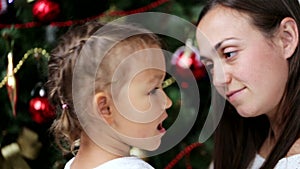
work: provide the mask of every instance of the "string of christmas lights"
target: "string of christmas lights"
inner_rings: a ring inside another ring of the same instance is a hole
[[[20,60],[16,66],[16,67],[13,68],[13,73],[16,74],[26,60],[30,55],[35,54],[40,54],[48,59],[50,58],[49,54],[45,49],[41,48],[33,48],[29,50],[24,54],[24,55],[21,60]],[[5,85],[8,79],[8,76],[5,76],[0,83],[0,89]]]
[[[143,7],[127,11],[112,11],[108,13],[102,13],[96,16],[94,16],[87,18],[79,20],[69,20],[61,22],[51,22],[49,25],[56,27],[67,27],[76,24],[78,24],[93,20],[99,18],[106,16],[123,16],[132,14],[145,12],[155,8],[169,1],[170,0],[158,0],[156,1],[151,3]],[[0,24],[0,29],[5,28],[9,28],[22,29],[38,27],[43,25],[44,24],[40,22],[36,22],[32,21],[33,22],[29,22],[20,24]]]
[[[169,163],[164,169],[171,169],[185,156],[187,156],[188,157],[191,151],[196,148],[203,145],[201,144],[203,143],[196,142],[189,145],[190,146],[185,147],[185,149],[181,151],[181,152],[177,154],[175,158],[170,162]],[[187,169],[192,169],[191,165],[190,165],[189,161],[186,161],[186,165]]]

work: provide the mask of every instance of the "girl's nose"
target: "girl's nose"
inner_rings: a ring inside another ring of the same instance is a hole
[[[167,109],[171,107],[172,105],[172,100],[168,97],[166,93],[164,91],[166,102],[166,103],[165,107],[166,105],[165,109]]]

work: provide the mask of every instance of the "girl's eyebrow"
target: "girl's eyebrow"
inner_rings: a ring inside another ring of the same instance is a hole
[[[211,60],[211,59],[201,55],[200,60],[201,61],[206,61]]]
[[[155,75],[151,77],[148,81],[148,83],[151,83],[159,81],[164,78],[164,75]]]

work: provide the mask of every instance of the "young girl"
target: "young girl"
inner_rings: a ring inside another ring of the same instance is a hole
[[[151,151],[157,149],[165,132],[162,123],[167,117],[166,110],[172,103],[161,88],[165,75],[165,62],[158,38],[147,30],[132,25],[116,24],[103,25],[97,22],[90,22],[72,29],[64,35],[58,45],[51,53],[49,64],[49,82],[48,82],[50,98],[60,113],[53,124],[52,129],[59,147],[63,148],[68,144],[72,149],[80,138],[80,145],[75,157],[66,164],[65,169],[80,169],[84,168],[107,169],[116,168],[129,169],[148,169],[153,168],[147,162],[129,155],[130,147],[135,147]]]
[[[214,168],[219,169],[229,168],[234,169],[269,169],[273,168],[280,169],[295,169],[300,168],[300,66],[300,48],[299,44],[300,30],[300,6],[298,0],[210,0],[201,13],[198,27],[199,31],[197,35],[200,52],[204,62],[211,71],[214,85],[220,94],[227,99],[228,103],[220,123],[215,134],[214,163]],[[217,56],[211,51],[217,51]],[[211,46],[205,42],[210,42]]]

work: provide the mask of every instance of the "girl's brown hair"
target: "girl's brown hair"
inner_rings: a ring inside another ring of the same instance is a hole
[[[106,85],[109,84],[111,79],[113,70],[120,61],[122,57],[126,57],[126,52],[131,52],[148,47],[160,47],[160,42],[157,36],[144,29],[131,25],[116,25],[110,24],[109,31],[102,34],[101,33],[95,34],[99,30],[105,26],[98,22],[89,22],[82,25],[76,26],[68,31],[66,34],[61,37],[57,47],[52,50],[49,62],[49,78],[47,84],[49,92],[49,99],[56,108],[57,112],[57,119],[52,123],[51,130],[55,137],[55,141],[62,150],[66,152],[70,152],[70,148],[75,140],[79,139],[82,131],[83,130],[76,114],[73,101],[72,86],[74,68],[77,61],[83,48],[88,51],[91,55],[85,55],[83,60],[88,63],[86,68],[86,72],[82,72],[84,76],[90,79],[93,79],[97,85],[95,91],[82,91],[91,94],[96,92],[103,91]],[[119,37],[123,34],[130,31],[138,33],[119,41]],[[99,57],[102,53],[105,56],[100,65],[96,65],[95,58]],[[97,72],[96,77],[92,77],[96,74],[90,74],[89,70],[96,70],[99,66],[101,69]],[[108,52],[104,53],[103,49],[109,49]],[[88,101],[83,99],[83,103]]]
[[[253,159],[256,153],[262,145],[263,141],[267,138],[270,129],[270,125],[266,116],[264,115],[252,118],[244,118],[238,115],[235,109],[228,103],[227,104],[222,119],[215,133],[214,164],[214,168],[219,169],[226,169],[224,168],[236,169],[247,168]],[[300,136],[300,76],[300,55],[299,44],[293,55],[289,59],[289,70],[288,79],[283,96],[279,104],[277,111],[277,118],[282,120],[282,128],[280,137],[273,149],[267,158],[261,169],[267,169],[274,168],[278,161],[285,156],[293,144]],[[240,0],[209,0],[206,6],[205,6],[200,14],[198,23],[206,14],[206,13],[216,6],[219,5],[239,11],[246,14],[250,17],[250,22],[268,38],[272,38],[280,23],[285,17],[292,17],[296,22],[299,31],[300,29],[300,6],[298,0]]]

